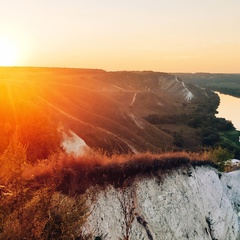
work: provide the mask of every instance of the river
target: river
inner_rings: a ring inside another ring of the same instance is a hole
[[[220,93],[219,92],[215,92],[219,95],[220,99],[220,104],[217,110],[218,112],[218,114],[216,114],[216,117],[221,117],[231,121],[236,129],[240,131],[240,98],[238,98]]]

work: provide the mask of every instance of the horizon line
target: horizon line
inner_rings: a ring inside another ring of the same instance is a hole
[[[157,73],[159,72],[173,74],[213,74],[233,74],[240,75],[240,72],[219,72],[199,71],[193,72],[189,71],[163,71],[157,70],[159,71],[153,70],[113,70],[106,70],[101,68],[97,68],[79,67],[71,67],[53,66],[23,66],[18,65],[14,66],[0,66],[1,70],[3,68],[35,68],[56,69],[66,69],[87,70],[91,70],[109,72],[153,72]]]

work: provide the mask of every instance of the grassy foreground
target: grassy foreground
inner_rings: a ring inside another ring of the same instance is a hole
[[[135,178],[147,177],[154,176],[158,171],[158,175],[162,181],[165,175],[175,169],[182,168],[188,168],[191,166],[210,164],[212,167],[216,165],[209,161],[206,154],[201,154],[181,152],[170,152],[156,155],[150,153],[131,155],[114,155],[110,157],[96,153],[89,152],[84,155],[79,157],[69,156],[64,153],[58,153],[53,155],[47,159],[33,163],[27,161],[26,154],[26,147],[19,142],[16,135],[14,136],[5,152],[0,155],[0,239],[89,239],[89,236],[81,236],[81,227],[88,215],[87,196],[87,189],[103,189],[110,185],[120,189],[130,186]]]

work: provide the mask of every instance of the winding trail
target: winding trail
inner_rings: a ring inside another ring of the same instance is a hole
[[[133,105],[136,99],[137,93],[135,93],[133,97],[132,101],[130,105],[131,107]]]

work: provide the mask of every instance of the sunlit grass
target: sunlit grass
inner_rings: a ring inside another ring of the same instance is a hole
[[[80,234],[79,230],[86,219],[88,214],[88,209],[86,193],[88,189],[103,189],[111,185],[116,188],[123,189],[131,185],[135,179],[157,178],[160,182],[173,171],[181,169],[191,176],[191,167],[206,165],[215,166],[212,162],[210,162],[206,153],[168,152],[157,154],[148,153],[136,154],[114,155],[110,156],[90,151],[79,157],[75,157],[62,152],[55,153],[47,159],[39,161],[33,163],[27,162],[26,147],[20,143],[17,133],[11,139],[8,147],[5,152],[1,154],[0,183],[0,239],[66,239],[77,238]]]
[[[90,187],[93,186],[107,187],[109,184],[115,187],[122,187],[126,181],[132,182],[137,177],[149,177],[160,171],[162,176],[163,175],[176,169],[199,165],[209,164],[207,165],[215,166],[207,157],[207,155],[194,153],[180,152],[168,152],[161,154],[156,154],[148,153],[132,155],[113,155],[110,157],[104,155],[93,153],[87,154],[79,157],[69,156],[65,154],[60,154],[53,156],[49,159],[23,172],[23,178],[30,184],[31,184],[37,188],[46,182],[51,183],[57,183],[58,185],[57,189],[66,194],[73,195],[83,193]]]

